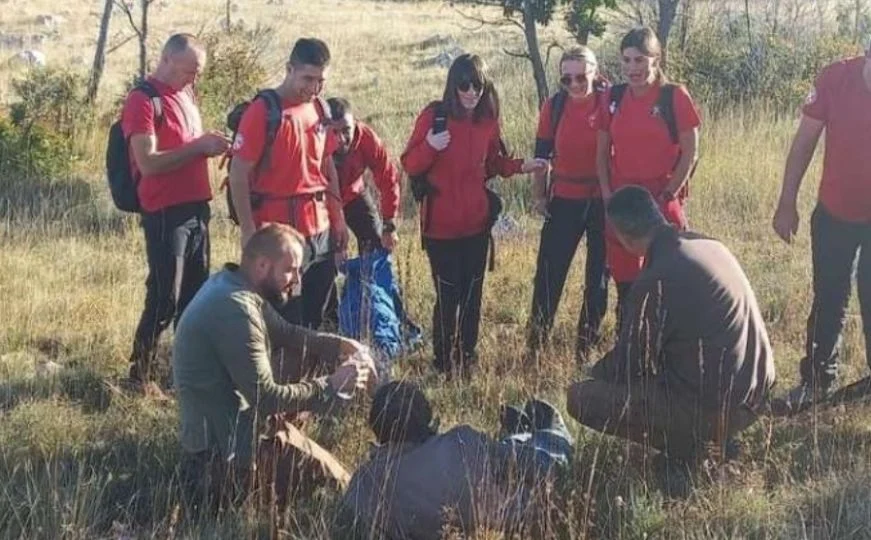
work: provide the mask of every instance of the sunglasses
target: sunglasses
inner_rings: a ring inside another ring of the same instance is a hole
[[[569,74],[564,75],[559,79],[560,83],[564,86],[570,86],[573,81],[580,85],[587,85],[587,74],[585,73],[583,74],[577,74],[573,75]]]
[[[462,92],[468,92],[472,87],[476,92],[480,92],[483,88],[483,83],[474,80],[466,79],[460,81],[457,86],[458,90]]]

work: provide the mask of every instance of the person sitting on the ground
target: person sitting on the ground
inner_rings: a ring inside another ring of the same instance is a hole
[[[323,412],[366,383],[373,366],[363,346],[354,341],[288,324],[269,303],[270,297],[286,295],[299,281],[305,239],[288,225],[268,224],[256,232],[245,245],[240,266],[230,264],[207,281],[184,313],[175,336],[172,368],[180,407],[181,441],[185,456],[183,474],[202,495],[217,495],[223,500],[247,493],[236,488],[251,481],[250,472],[256,470],[259,478],[252,485],[263,487],[274,483],[277,503],[282,507],[291,494],[304,495],[319,484],[332,482],[343,488],[350,477],[334,457],[298,431],[288,420],[302,411]],[[269,436],[261,436],[265,424],[269,424]],[[210,483],[213,489],[201,490]]]
[[[448,530],[470,535],[480,528],[507,530],[542,522],[529,517],[543,505],[537,504],[539,491],[567,465],[572,452],[572,440],[558,411],[546,402],[531,399],[523,410],[512,407],[503,408],[502,431],[505,438],[500,442],[466,424],[438,435],[429,402],[418,386],[412,383],[395,381],[382,386],[375,395],[369,417],[369,425],[378,440],[369,459],[354,475],[342,503],[341,527],[358,537],[436,539]]]
[[[577,383],[568,389],[568,410],[575,419],[587,427],[649,445],[661,451],[666,459],[659,461],[669,471],[687,471],[707,457],[720,457],[732,437],[752,424],[775,379],[773,353],[756,297],[739,263],[722,243],[695,233],[681,232],[667,223],[649,191],[637,185],[620,188],[607,203],[606,213],[619,239],[630,253],[646,257],[645,267],[629,293],[625,314],[615,347],[592,370],[593,379]],[[712,446],[720,452],[706,457],[706,446]],[[674,488],[685,492],[685,485]]]

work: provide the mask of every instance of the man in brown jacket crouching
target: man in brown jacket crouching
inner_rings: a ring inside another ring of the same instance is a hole
[[[689,471],[707,457],[706,450],[715,449],[713,457],[725,455],[732,437],[752,424],[775,379],[772,349],[754,292],[736,259],[721,242],[689,232],[680,232],[668,225],[649,192],[639,186],[628,186],[617,191],[607,203],[607,217],[622,244],[633,253],[646,257],[645,267],[630,291],[616,346],[592,368],[593,379],[573,384],[568,391],[568,412],[586,427],[649,445],[663,453],[666,472]],[[683,494],[689,485],[674,488]]]
[[[280,509],[291,496],[306,496],[318,485],[329,484],[344,489],[350,477],[334,456],[303,435],[293,424],[300,413],[324,412],[359,388],[365,387],[374,365],[365,348],[355,341],[287,324],[268,300],[286,295],[299,282],[304,243],[300,234],[287,225],[269,224],[257,231],[245,245],[240,266],[230,265],[210,278],[197,294],[181,318],[175,337],[172,368],[180,407],[180,437],[184,453],[182,476],[196,502],[206,495],[224,503],[251,493],[252,487],[269,498],[273,492]]]

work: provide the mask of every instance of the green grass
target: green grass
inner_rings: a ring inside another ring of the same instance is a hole
[[[124,370],[134,327],[143,302],[145,270],[143,242],[134,219],[112,211],[100,171],[104,135],[93,134],[78,178],[36,182],[0,179],[0,401],[0,538],[227,538],[276,536],[267,518],[244,507],[215,519],[182,520],[177,510],[176,465],[179,456],[176,405],[108,392],[103,382],[114,382]],[[740,478],[700,488],[687,502],[664,501],[650,479],[648,464],[632,446],[570,425],[578,440],[575,468],[557,495],[564,501],[555,528],[565,538],[871,538],[871,406],[856,406],[846,410],[820,411],[795,419],[764,419],[745,434]],[[462,30],[463,19],[443,3],[395,4],[319,0],[311,11],[257,5],[241,16],[274,24],[281,34],[273,60],[275,72],[294,37],[316,33],[331,43],[335,60],[327,93],[348,95],[398,156],[417,110],[440,95],[445,69],[417,66],[439,51],[418,45],[436,33],[453,36],[465,48],[485,56],[504,101],[503,128],[511,147],[521,154],[530,151],[536,116],[534,93],[525,63],[501,55],[501,48],[518,42],[518,35],[504,29]],[[801,198],[802,226],[798,243],[790,248],[777,241],[770,227],[785,155],[795,125],[762,108],[745,108],[703,120],[702,159],[692,187],[689,211],[692,227],[722,239],[739,257],[757,293],[776,350],[779,393],[795,384],[810,299],[808,223],[820,161],[814,163]],[[510,197],[509,212],[523,225],[523,235],[501,241],[497,270],[486,278],[481,344],[482,372],[468,385],[443,385],[429,370],[426,352],[401,360],[398,374],[422,380],[445,429],[462,421],[495,433],[498,404],[538,393],[564,407],[566,385],[580,376],[571,359],[571,343],[579,304],[583,248],[578,252],[554,330],[555,348],[539,371],[522,367],[521,357],[540,223],[522,212],[529,181],[519,177],[499,183],[499,189]],[[396,262],[412,315],[428,327],[433,294],[409,203]],[[371,438],[365,427],[362,403],[341,425],[323,427],[314,434],[351,467],[363,460]],[[326,537],[337,498],[326,495],[293,507],[285,538]],[[844,380],[853,380],[867,371],[857,306],[852,303],[845,335]],[[214,203],[213,266],[238,257],[237,231],[228,222],[222,198]],[[194,5],[170,5],[157,13],[155,34],[177,28],[175,21],[211,21],[221,9],[204,0]],[[111,59],[108,89],[127,75],[133,50],[122,49]],[[71,44],[83,42],[82,31],[93,31],[93,21],[71,14]],[[62,366],[55,376],[40,374],[48,360]],[[610,338],[614,319],[610,314],[605,324]],[[335,24],[344,17],[356,24]]]

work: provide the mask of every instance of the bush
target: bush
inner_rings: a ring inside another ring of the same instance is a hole
[[[207,125],[224,125],[227,112],[237,103],[250,99],[268,79],[265,57],[270,50],[275,50],[275,34],[273,28],[259,25],[248,30],[241,24],[231,28],[227,31],[217,31],[200,36],[207,48],[208,58],[205,70],[198,85],[198,91],[202,113]]]

